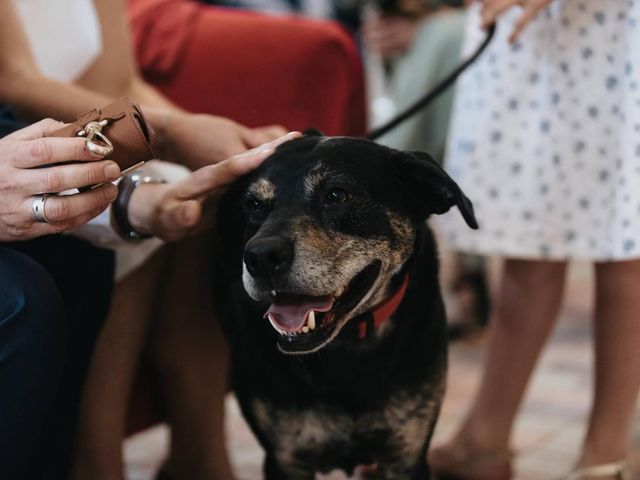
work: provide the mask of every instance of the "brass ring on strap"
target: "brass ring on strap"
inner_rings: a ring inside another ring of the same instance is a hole
[[[113,152],[113,145],[109,139],[105,135],[100,132],[96,132],[91,136],[87,137],[86,141],[86,145],[89,151],[95,154],[100,156],[105,157],[109,155]]]
[[[102,133],[102,129],[107,123],[106,119],[100,122],[92,122],[88,123],[80,134],[86,134],[86,145],[89,151],[100,156],[105,157],[111,154],[114,149],[112,142]]]

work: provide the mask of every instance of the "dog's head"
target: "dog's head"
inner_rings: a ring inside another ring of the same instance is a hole
[[[471,203],[456,184],[434,160],[424,153],[392,150],[370,141],[356,138],[306,136],[282,145],[260,168],[250,175],[241,191],[244,216],[245,240],[243,258],[243,287],[254,300],[270,304],[263,315],[277,332],[278,347],[285,353],[310,353],[328,345],[350,320],[388,298],[392,277],[399,272],[412,253],[417,229],[432,214],[444,213],[456,205],[470,227],[478,228]]]

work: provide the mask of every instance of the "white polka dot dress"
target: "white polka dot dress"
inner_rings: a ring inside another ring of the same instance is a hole
[[[477,63],[463,76],[458,84],[447,154],[447,168],[474,204],[481,230],[472,231],[460,220],[458,212],[451,212],[439,223],[451,246],[459,250],[518,258],[565,259],[579,258],[600,261],[640,258],[640,0],[556,0],[529,25],[517,44],[509,45],[507,39],[520,12],[518,6],[501,18],[494,41]],[[465,51],[472,51],[484,35],[478,28],[478,8],[470,10]]]

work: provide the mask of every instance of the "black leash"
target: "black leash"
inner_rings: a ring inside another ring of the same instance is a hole
[[[483,42],[471,56],[463,62],[452,72],[422,97],[382,126],[376,128],[365,134],[364,138],[374,140],[385,134],[415,114],[431,102],[453,84],[456,80],[469,66],[473,64],[491,42],[496,30],[495,23],[488,28],[487,34]]]

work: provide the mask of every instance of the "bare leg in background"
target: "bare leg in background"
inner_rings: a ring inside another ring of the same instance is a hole
[[[160,288],[157,315],[154,323],[150,346],[152,360],[161,378],[166,410],[171,428],[171,454],[164,470],[176,479],[229,480],[233,478],[226,451],[224,439],[224,400],[228,387],[229,351],[214,312],[212,282],[214,243],[210,234],[188,239],[172,246],[165,274]]]
[[[464,461],[483,456],[500,455],[504,464],[504,454],[508,452],[514,419],[523,398],[528,381],[541,351],[556,321],[563,297],[566,269],[566,262],[531,261],[507,259],[504,264],[502,277],[492,316],[489,323],[489,336],[482,380],[474,401],[470,410],[458,431],[447,445],[434,449],[430,457],[434,471],[459,472],[452,463],[463,465]],[[492,478],[491,464],[486,474],[469,472],[469,478]]]
[[[596,263],[596,284],[595,341],[595,385],[594,400],[579,465],[584,466],[618,461],[625,458],[630,429],[640,385],[640,291],[638,287],[640,283],[640,261]]]
[[[154,300],[162,267],[164,252],[160,251],[142,266],[119,282],[114,291],[111,308],[103,329],[98,338],[88,374],[82,403],[74,457],[73,480],[123,480],[122,443],[125,433],[125,423],[130,393],[147,335],[149,322],[154,306]]]
[[[124,480],[122,450],[130,393],[146,344],[161,385],[164,407],[171,430],[171,454],[164,471],[177,479],[229,480],[233,478],[225,449],[223,406],[227,389],[228,349],[213,311],[213,294],[211,285],[213,244],[210,235],[188,239],[166,247],[148,263],[127,277],[117,286],[111,311],[97,343],[86,387],[77,441],[73,479]]]

